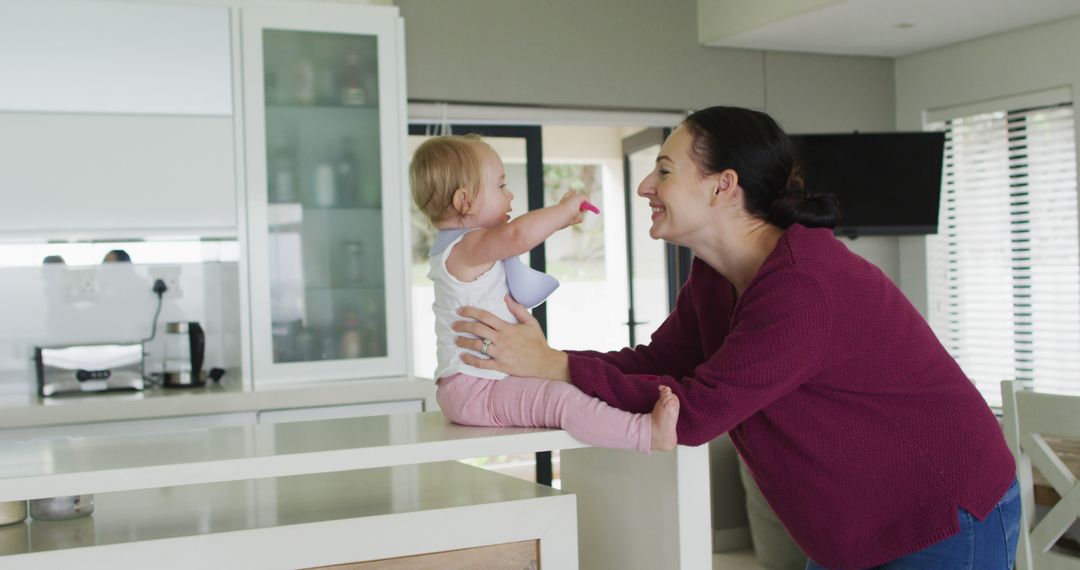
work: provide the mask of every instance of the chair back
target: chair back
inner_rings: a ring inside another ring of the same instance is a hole
[[[1080,488],[1076,477],[1047,442],[1043,435],[1080,439],[1080,396],[1057,395],[1025,391],[1019,381],[1003,381],[1002,386],[1005,436],[1017,465],[1022,511],[1016,563],[1017,570],[1068,569],[1080,569],[1080,558],[1050,551],[1052,547],[1080,516]],[[1036,525],[1033,473],[1033,465],[1041,472],[1061,498]]]

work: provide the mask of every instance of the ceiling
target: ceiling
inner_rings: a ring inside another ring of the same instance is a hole
[[[853,55],[897,57],[971,39],[1080,14],[1080,0],[704,0],[698,0],[699,40],[709,46]]]

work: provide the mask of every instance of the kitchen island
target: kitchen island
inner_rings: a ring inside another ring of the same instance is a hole
[[[708,448],[686,448],[650,455],[588,448],[561,430],[518,428],[470,428],[451,424],[437,412],[218,428],[169,433],[79,438],[52,438],[0,443],[0,501],[98,492],[104,498],[92,519],[111,517],[109,502],[123,504],[136,498],[176,494],[168,489],[205,489],[185,503],[209,513],[224,485],[238,485],[248,492],[296,478],[303,487],[313,478],[354,473],[357,487],[380,470],[390,469],[386,486],[375,494],[382,497],[453,496],[463,485],[454,483],[445,488],[421,483],[438,477],[411,476],[399,467],[429,464],[453,459],[556,449],[568,450],[563,455],[564,492],[577,494],[579,526],[575,549],[561,545],[555,534],[548,538],[562,555],[569,551],[587,568],[701,568],[710,565]],[[217,533],[186,514],[178,525],[194,528],[188,535],[147,539],[209,545],[239,540],[228,552],[255,554],[263,540],[278,546],[285,531],[276,523]],[[35,567],[55,556],[78,556],[80,560],[97,549],[143,551],[147,541],[136,540],[123,546],[114,543],[45,552],[31,551],[0,558],[0,564],[20,560]],[[412,508],[379,515],[437,520],[452,527],[484,528],[472,522],[473,513],[448,521],[444,509],[424,510],[422,515]],[[373,525],[380,544],[406,541],[404,526],[384,521]],[[332,562],[313,558],[297,565],[335,564],[385,557],[382,551],[349,552]],[[278,503],[255,493],[257,507],[233,506],[233,511],[274,509]],[[310,511],[319,524],[328,523],[334,508],[313,504]],[[436,546],[414,546],[395,553],[395,557],[437,551]],[[534,513],[525,517],[513,516],[494,526],[517,529],[518,519],[538,516]],[[369,518],[356,510],[334,525],[373,524],[339,522]],[[538,489],[529,490],[538,498],[572,497]],[[502,538],[471,536],[471,543],[498,544]],[[483,489],[489,476],[504,477],[487,472],[473,477]],[[253,544],[237,538],[245,532],[259,538]],[[467,509],[501,508],[485,503],[470,505]],[[544,537],[532,536],[539,541],[543,568]],[[518,480],[506,485],[538,486]],[[339,540],[348,541],[347,535],[334,531]],[[571,568],[575,566],[555,564],[546,567]],[[237,559],[217,558],[218,563]],[[161,531],[147,530],[147,537]]]
[[[402,558],[421,556],[440,568],[467,548],[470,564],[488,566],[510,551],[523,569],[540,560],[549,568],[577,568],[575,508],[573,495],[454,462],[445,462],[289,477],[282,477],[98,494],[95,513],[87,518],[54,522],[31,521],[0,528],[0,566],[7,568],[49,568],[77,566],[83,568],[299,568],[379,560],[400,563]]]

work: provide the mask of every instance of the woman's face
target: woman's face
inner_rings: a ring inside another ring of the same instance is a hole
[[[637,194],[648,200],[652,211],[652,223],[649,233],[652,238],[692,247],[692,236],[709,221],[710,199],[712,195],[713,179],[703,176],[691,155],[692,135],[683,125],[672,132],[661,148],[653,171],[640,183]]]

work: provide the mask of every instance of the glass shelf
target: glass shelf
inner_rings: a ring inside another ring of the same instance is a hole
[[[268,224],[273,351],[275,362],[313,361],[386,356],[387,338],[380,165],[381,161],[376,36],[278,30],[264,30],[268,198]]]

